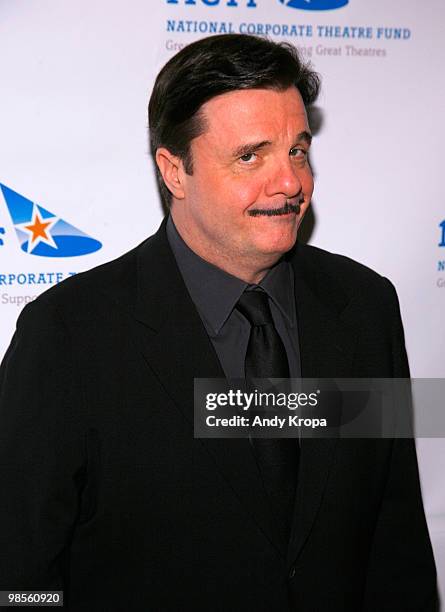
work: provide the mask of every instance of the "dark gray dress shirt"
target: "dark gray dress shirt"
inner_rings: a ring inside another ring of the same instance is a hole
[[[283,258],[270,270],[258,285],[251,285],[204,260],[188,247],[178,232],[170,215],[167,224],[167,237],[188,291],[197,309],[216,352],[223,370],[227,378],[244,378],[244,364],[250,333],[250,323],[235,307],[239,298],[245,289],[255,289],[260,287],[267,293],[274,323],[286,349],[291,378],[299,378],[301,374],[297,327],[293,271],[290,263]]]

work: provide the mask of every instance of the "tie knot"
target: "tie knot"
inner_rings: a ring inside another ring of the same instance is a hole
[[[269,324],[273,322],[267,295],[264,291],[245,291],[241,296],[237,304],[238,309],[249,321],[252,326],[260,326]]]

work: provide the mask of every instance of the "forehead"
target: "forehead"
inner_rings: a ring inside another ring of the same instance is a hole
[[[278,138],[288,135],[292,140],[298,132],[309,131],[306,111],[300,92],[294,87],[281,91],[269,89],[260,89],[238,90],[217,96],[203,105],[201,111],[206,127],[203,136],[210,138],[214,137],[239,140],[246,137],[253,138],[259,137]]]

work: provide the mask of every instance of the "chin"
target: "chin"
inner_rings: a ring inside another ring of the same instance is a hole
[[[270,236],[268,240],[263,242],[262,247],[265,252],[270,253],[274,253],[283,254],[290,250],[294,245],[296,241],[297,235],[297,229],[294,230],[285,234],[284,237],[281,233],[279,236]]]
[[[295,244],[296,240],[296,236],[291,239],[287,240],[282,240],[274,242],[269,242],[265,244],[258,245],[257,250],[258,253],[262,253],[266,257],[276,256],[278,258],[283,255],[287,252],[292,249]]]

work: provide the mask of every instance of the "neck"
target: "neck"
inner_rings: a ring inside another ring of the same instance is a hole
[[[177,222],[176,217],[172,215],[173,220],[177,231],[184,242],[193,252],[204,260],[233,276],[249,284],[259,284],[266,274],[281,257],[282,253],[274,254],[276,253],[266,254],[262,258],[247,257],[243,257],[241,253],[227,254],[215,244],[208,245],[202,240],[195,239],[192,232],[187,231],[187,226]]]

